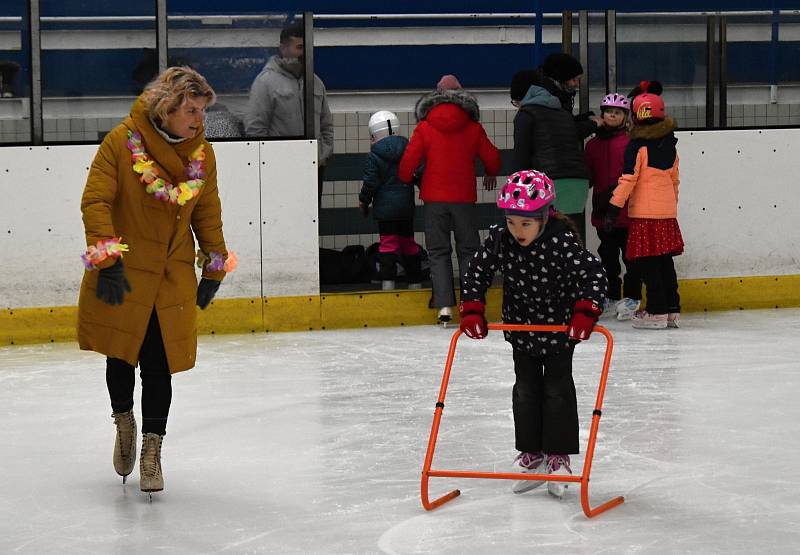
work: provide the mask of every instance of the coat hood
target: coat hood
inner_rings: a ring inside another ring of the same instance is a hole
[[[474,122],[462,108],[454,104],[446,103],[433,108],[424,121],[434,128],[442,132],[449,133],[459,132]]]
[[[522,106],[532,106],[536,105],[554,109],[561,109],[562,105],[558,98],[557,98],[543,87],[536,85],[532,85],[519,104]]]
[[[141,134],[144,147],[148,155],[152,158],[174,178],[183,178],[190,154],[205,141],[205,131],[202,126],[194,137],[175,144],[170,144],[156,129],[151,121],[149,113],[141,96],[133,104],[129,117],[122,122],[131,131],[137,131]]]
[[[292,73],[282,66],[281,61],[281,57],[277,54],[270,57],[262,71],[267,70],[273,71],[279,73],[289,79],[296,80],[302,80],[303,75],[297,76]]]
[[[673,118],[668,117],[663,120],[653,124],[637,125],[633,128],[630,134],[631,139],[641,139],[646,140],[655,139],[659,139],[668,135],[675,131],[677,128],[677,124]]]
[[[371,146],[371,152],[388,163],[398,163],[402,157],[409,140],[399,135],[392,135],[382,139]]]
[[[573,112],[575,92],[566,90],[563,86],[552,78],[546,75],[542,69],[538,68],[535,72],[532,79],[532,85],[541,87],[555,97],[560,103],[562,108],[570,112]]]
[[[463,89],[455,89],[457,90],[434,91],[423,96],[418,100],[415,106],[415,116],[418,121],[426,120],[432,109],[443,104],[452,104],[461,108],[468,116],[473,121],[480,122],[480,117],[479,108],[475,97]]]

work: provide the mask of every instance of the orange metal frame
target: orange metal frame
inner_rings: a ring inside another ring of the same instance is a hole
[[[599,423],[613,346],[613,339],[609,331],[601,326],[595,326],[593,332],[605,336],[607,343],[590,432],[584,465],[580,475],[558,476],[543,474],[461,471],[453,470],[431,470],[431,466],[443,410],[445,397],[458,340],[462,333],[460,329],[455,332],[451,340],[438,399],[436,406],[421,479],[421,499],[425,510],[432,510],[460,495],[460,490],[454,490],[438,498],[431,501],[428,494],[428,482],[430,477],[449,477],[574,482],[581,483],[581,505],[586,516],[591,518],[625,502],[621,495],[594,508],[590,507],[588,493],[590,474]],[[496,324],[492,323],[488,325],[489,330],[510,331],[565,332],[567,326]]]

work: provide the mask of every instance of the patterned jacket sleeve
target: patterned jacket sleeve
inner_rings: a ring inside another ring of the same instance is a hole
[[[574,233],[569,232],[564,235],[565,243],[563,254],[566,271],[575,285],[577,300],[584,299],[594,301],[601,306],[607,294],[608,284],[605,271],[600,260],[581,245]]]
[[[462,288],[462,301],[479,300],[485,303],[485,294],[492,282],[495,274],[500,266],[501,258],[500,249],[502,238],[503,227],[496,225],[490,228],[488,236],[482,245],[469,262],[464,278]]]

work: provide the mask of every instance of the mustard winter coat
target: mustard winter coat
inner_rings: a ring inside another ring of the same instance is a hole
[[[223,235],[215,156],[202,131],[196,137],[171,145],[154,128],[141,100],[136,100],[128,117],[105,137],[94,159],[82,197],[81,205],[87,245],[94,245],[99,240],[120,236],[131,250],[123,256],[124,269],[132,291],[125,294],[122,305],[111,306],[96,298],[98,271],[86,271],[81,286],[79,303],[78,334],[80,348],[124,360],[135,367],[151,313],[156,308],[170,371],[174,373],[193,368],[196,356],[196,313],[195,236],[203,252],[227,253]],[[131,153],[127,146],[129,129],[141,133],[143,147],[158,168],[159,176],[176,185],[188,179],[185,170],[190,155],[200,144],[205,144],[205,183],[198,196],[180,206],[157,199],[146,191],[139,174],[133,171]],[[203,277],[222,281],[225,271],[211,272],[204,269]],[[106,259],[98,268],[104,268],[114,264],[114,259]]]

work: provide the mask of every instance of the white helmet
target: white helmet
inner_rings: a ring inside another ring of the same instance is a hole
[[[368,125],[370,135],[373,139],[378,140],[390,135],[395,135],[399,133],[400,125],[399,118],[392,112],[384,110],[375,113],[371,116]]]

